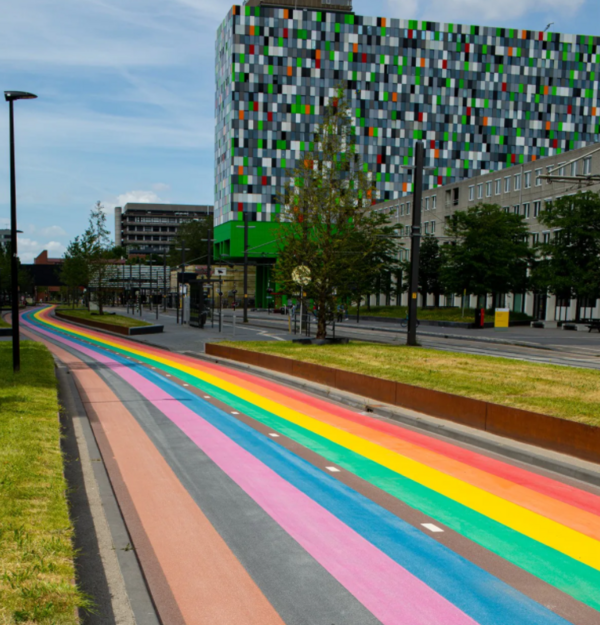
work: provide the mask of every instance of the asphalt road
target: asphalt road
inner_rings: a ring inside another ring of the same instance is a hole
[[[152,595],[163,623],[215,625],[389,625],[558,624],[597,625],[600,617],[600,490],[354,411],[247,373],[54,320],[47,310],[24,314],[24,330],[44,341],[74,376]]]

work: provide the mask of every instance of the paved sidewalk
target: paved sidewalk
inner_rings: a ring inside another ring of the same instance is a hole
[[[247,341],[261,341],[290,340],[295,337],[287,333],[285,326],[281,328],[260,328],[244,325],[242,321],[242,311],[236,311],[235,328],[231,310],[226,317],[225,314],[221,333],[218,327],[218,317],[214,319],[214,324],[209,320],[203,329],[184,324],[178,324],[175,311],[169,310],[165,313],[160,309],[157,321],[155,310],[151,311],[144,309],[141,318],[146,321],[164,325],[164,332],[160,334],[136,335],[135,340],[151,345],[162,347],[175,352],[187,352],[204,353],[204,343],[224,340]],[[121,315],[132,317],[140,319],[140,315],[129,312],[123,308],[107,308],[107,312],[116,312]]]

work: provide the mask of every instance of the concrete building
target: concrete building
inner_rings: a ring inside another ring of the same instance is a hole
[[[215,257],[242,259],[245,214],[251,222],[249,256],[265,268],[258,267],[258,297],[270,279],[269,267],[276,257],[275,232],[281,207],[279,201],[288,173],[311,147],[314,131],[337,87],[344,83],[353,118],[357,149],[376,186],[378,202],[395,200],[412,192],[410,173],[405,167],[412,163],[415,139],[425,141],[428,157],[425,187],[430,189],[590,145],[598,140],[600,107],[596,75],[600,54],[600,38],[549,32],[362,16],[352,12],[351,2],[337,0],[247,0],[244,6],[233,6],[216,32]]]
[[[0,229],[0,244],[4,245],[5,246],[9,246],[11,242],[11,233],[10,229]]]
[[[479,203],[498,204],[506,210],[522,215],[529,227],[531,244],[550,240],[554,234],[539,222],[538,217],[546,202],[583,190],[600,192],[600,143],[582,148],[506,168],[500,171],[469,178],[459,182],[424,191],[421,210],[421,233],[444,237],[446,219],[456,211],[463,211]],[[575,319],[577,302],[559,300],[554,296],[542,294],[506,294],[506,304],[512,310],[526,313],[538,319],[552,321]],[[389,212],[393,223],[397,225],[399,234],[404,235],[401,259],[410,260],[413,195],[408,195],[398,200],[378,204],[375,209]],[[599,300],[586,305],[583,317],[600,317]],[[441,297],[441,305],[461,305],[460,296]],[[572,178],[564,181],[543,179],[550,171],[552,176]],[[465,306],[477,307],[476,296],[469,296]],[[406,304],[408,295],[404,293],[399,303]]]
[[[181,224],[194,219],[205,219],[213,215],[213,206],[195,205],[161,204],[139,203],[128,203],[123,207],[115,207],[115,244],[126,248],[129,253],[138,252],[143,254],[168,252],[170,246],[172,245],[178,229]]]

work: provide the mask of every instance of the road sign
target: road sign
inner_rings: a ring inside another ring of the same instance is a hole
[[[305,266],[299,266],[293,270],[292,274],[292,278],[295,283],[302,286],[306,286],[310,283],[311,279],[311,272],[309,268]]]

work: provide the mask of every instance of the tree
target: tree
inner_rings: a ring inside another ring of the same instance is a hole
[[[423,306],[426,306],[428,294],[433,294],[435,299],[434,306],[439,307],[439,297],[443,291],[441,278],[443,262],[443,258],[437,237],[427,233],[422,239],[420,245],[419,274],[419,290],[423,299]],[[411,261],[403,261],[402,266],[406,279],[403,291],[407,289],[411,273]]]
[[[537,249],[538,257],[533,273],[534,283],[539,290],[548,290],[561,298],[596,299],[600,296],[600,195],[593,192],[586,192],[560,198],[546,205],[538,220],[545,226],[555,230],[554,236],[548,242],[540,244]],[[581,307],[577,306],[577,319],[578,321]]]
[[[205,219],[192,220],[181,224],[174,239],[174,244],[170,249],[167,262],[172,268],[181,265],[181,248],[186,247],[185,258],[191,260],[201,260],[202,264],[206,264],[208,257],[208,243],[209,233],[212,229],[212,216],[207,215]]]
[[[64,260],[61,271],[61,281],[67,286],[67,296],[74,306],[79,288],[89,286],[89,274],[88,265],[82,243],[78,235],[74,240],[70,242],[65,253]]]
[[[301,159],[298,167],[290,174],[282,197],[283,211],[281,219],[282,223],[277,233],[278,257],[275,273],[276,280],[290,293],[297,293],[298,287],[294,280],[294,271],[299,267],[307,267],[311,281],[303,288],[316,305],[317,325],[317,338],[326,338],[327,322],[335,309],[338,298],[361,295],[381,270],[383,257],[390,256],[395,248],[388,215],[372,210],[374,186],[359,157],[348,105],[341,88],[326,106],[323,120],[319,125],[310,149]]]
[[[102,315],[106,296],[106,291],[113,268],[110,262],[112,245],[106,225],[106,216],[103,205],[98,201],[95,206],[91,209],[88,227],[84,233],[83,238],[89,274],[89,283],[96,288],[97,302],[100,316]]]
[[[464,211],[457,211],[447,219],[446,235],[455,240],[443,246],[441,278],[448,291],[458,293],[466,292],[481,296],[492,293],[496,296],[510,292],[521,292],[527,290],[528,282],[527,271],[533,257],[532,251],[528,244],[528,229],[523,216],[506,212],[499,205],[481,204]]]

